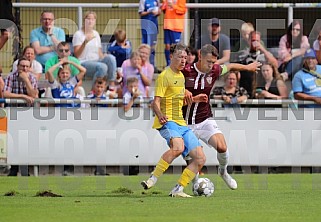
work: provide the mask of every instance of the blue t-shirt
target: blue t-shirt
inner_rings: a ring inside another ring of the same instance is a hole
[[[60,83],[56,80],[52,83],[49,82],[50,85],[53,98],[68,99],[73,99],[77,98],[74,95],[74,90],[78,82],[78,80],[76,76],[75,76],[65,83]],[[78,107],[81,105],[79,104],[57,104],[56,107]]]
[[[130,46],[128,48],[124,48],[118,45],[116,41],[114,41],[110,46],[108,49],[108,53],[109,52],[113,55],[114,55],[116,59],[117,67],[121,67],[123,62],[127,59],[129,59],[132,51],[132,47],[130,41],[126,41],[126,44]]]
[[[306,72],[305,73],[302,69],[295,74],[293,79],[292,82],[292,89],[294,94],[297,93],[304,93],[311,96],[317,97],[321,97],[321,86],[317,86],[315,82],[315,80],[318,78]],[[316,72],[320,74],[321,74],[321,66],[317,64],[316,68]],[[303,106],[306,107],[321,107],[320,105],[315,104],[307,105],[309,104]]]
[[[50,36],[45,33],[42,28],[43,27],[39,27],[31,31],[30,36],[30,44],[31,44],[38,41],[41,47],[42,46],[53,46],[54,44]],[[52,52],[43,53],[45,54],[36,55],[36,60],[41,63],[44,68],[46,61],[52,57],[57,55],[55,51],[50,51]],[[54,27],[53,30],[53,35],[60,41],[65,41],[65,33],[63,29],[56,27]]]
[[[104,93],[102,96],[98,97],[94,94],[91,92],[91,93],[87,95],[87,99],[94,99],[99,98],[101,100],[107,100],[106,96]],[[91,104],[91,107],[108,107],[108,104]]]

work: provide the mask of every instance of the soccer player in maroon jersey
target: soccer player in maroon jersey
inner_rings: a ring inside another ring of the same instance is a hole
[[[219,77],[231,70],[238,70],[257,71],[261,64],[258,62],[254,62],[248,65],[244,65],[233,63],[222,65],[215,64],[218,57],[218,52],[216,48],[210,44],[206,44],[201,48],[199,62],[192,64],[187,64],[182,71],[185,77],[186,99],[189,104],[183,107],[183,115],[188,125],[193,131],[197,137],[217,150],[217,157],[219,164],[218,172],[227,185],[231,189],[237,189],[237,182],[228,174],[227,169],[229,155],[224,137],[215,120],[210,119],[213,115],[211,111],[211,106],[209,98],[210,94],[215,82]],[[196,96],[199,98],[203,98],[202,102],[194,102],[193,100]]]

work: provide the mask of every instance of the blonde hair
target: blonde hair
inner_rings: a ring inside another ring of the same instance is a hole
[[[131,84],[132,83],[136,83],[137,82],[138,83],[139,82],[137,78],[135,77],[130,77],[129,79],[128,77],[126,84],[127,86]]]
[[[95,19],[97,19],[97,15],[96,12],[92,11],[86,11],[84,15],[83,20],[82,30],[86,29],[85,28],[85,21],[89,15],[92,15],[90,14],[94,15]]]
[[[247,23],[243,23],[241,27],[241,32],[250,32],[254,31],[254,27],[252,23],[248,22]]]

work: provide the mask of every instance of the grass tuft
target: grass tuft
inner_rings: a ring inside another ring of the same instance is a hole
[[[37,192],[35,196],[38,197],[62,197],[62,195],[57,194],[53,193],[49,190],[47,191],[41,191]]]
[[[131,194],[135,193],[131,190],[125,187],[119,187],[118,189],[111,191],[112,193],[121,194]]]

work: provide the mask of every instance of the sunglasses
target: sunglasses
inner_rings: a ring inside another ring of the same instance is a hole
[[[61,49],[57,50],[61,53],[64,52],[69,52],[71,50],[67,49]]]

